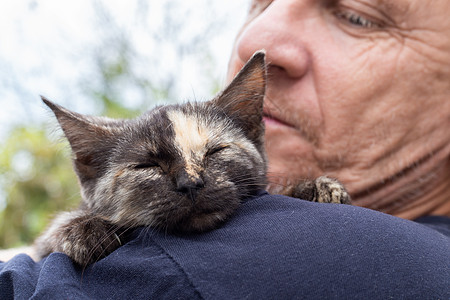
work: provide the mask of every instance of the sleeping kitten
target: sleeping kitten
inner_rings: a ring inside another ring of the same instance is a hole
[[[264,126],[262,120],[262,112],[266,78],[265,52],[257,52],[243,68],[229,86],[213,99],[207,102],[197,102],[157,107],[134,120],[115,120],[107,118],[86,116],[72,112],[42,97],[43,101],[52,109],[70,143],[73,154],[73,164],[81,187],[82,203],[77,210],[58,215],[44,234],[36,240],[35,249],[41,258],[55,251],[64,252],[77,263],[85,266],[106,256],[122,244],[121,236],[129,229],[139,226],[149,226],[170,232],[200,232],[213,229],[229,218],[243,200],[266,188],[266,156],[264,148]],[[336,181],[324,176],[312,181],[305,181],[295,186],[284,188],[282,193],[312,201],[349,203],[349,197],[342,185]]]

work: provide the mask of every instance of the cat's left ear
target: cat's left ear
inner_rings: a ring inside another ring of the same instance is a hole
[[[262,138],[264,134],[263,113],[263,104],[266,86],[266,74],[265,51],[260,49],[252,57],[239,72],[232,81],[213,101],[217,105],[222,108],[225,113],[238,122],[244,131],[251,140],[258,143],[262,142]]]
[[[98,178],[104,172],[108,156],[107,154],[111,151],[113,143],[109,141],[114,135],[114,131],[115,127],[113,122],[105,118],[90,117],[79,114],[68,110],[63,107],[56,104],[41,96],[43,101],[54,113],[62,129],[72,148],[74,165],[75,170],[82,184],[92,179]]]

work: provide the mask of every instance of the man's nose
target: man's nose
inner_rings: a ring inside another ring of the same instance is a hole
[[[287,0],[278,0],[272,2],[267,8],[247,24],[236,42],[237,54],[242,62],[246,62],[257,50],[264,49],[266,52],[266,60],[271,67],[275,67],[284,71],[288,76],[293,78],[302,77],[307,71],[311,59],[307,48],[303,38],[307,33],[303,32],[304,27],[302,23],[306,21],[306,16],[301,9],[308,9],[307,5],[311,1]],[[305,2],[300,4],[297,2]]]

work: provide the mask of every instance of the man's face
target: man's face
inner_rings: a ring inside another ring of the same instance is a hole
[[[362,198],[370,190],[377,190],[380,185],[392,182],[411,171],[413,166],[425,164],[432,155],[448,155],[450,144],[450,2],[446,0],[267,0],[254,0],[248,19],[237,38],[229,68],[230,80],[256,50],[265,49],[270,66],[267,93],[265,101],[266,140],[270,166],[269,180],[283,182],[283,178],[314,177],[324,173],[336,177],[344,182],[355,198]]]

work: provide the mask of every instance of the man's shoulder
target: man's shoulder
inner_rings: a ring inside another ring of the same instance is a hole
[[[327,234],[334,232],[334,236],[341,238],[353,238],[360,235],[373,235],[377,237],[389,238],[398,234],[403,236],[413,235],[419,238],[423,237],[428,242],[430,238],[449,242],[437,228],[448,228],[450,224],[450,218],[444,217],[425,217],[417,220],[418,222],[402,219],[391,215],[357,206],[340,204],[330,204],[310,202],[280,195],[271,195],[267,193],[263,193],[258,196],[247,201],[230,221],[224,226],[235,225],[235,229],[239,230],[240,225],[246,223],[244,227],[248,229],[272,222],[274,226],[280,226],[290,228],[292,233],[305,234],[312,233],[314,238],[316,234]],[[305,231],[306,226],[311,232]],[[254,219],[262,221],[257,223]]]
[[[351,296],[376,298],[381,295],[385,297],[406,295],[410,296],[431,295],[438,290],[445,287],[450,275],[450,240],[445,236],[425,226],[364,208],[346,205],[312,203],[288,197],[263,194],[246,202],[227,223],[220,228],[208,233],[180,237],[172,236],[157,236],[152,241],[158,243],[184,270],[192,282],[197,283],[201,293],[215,298],[226,292],[238,297],[246,292],[253,297],[320,297],[333,295],[337,298]],[[424,280],[431,282],[429,288],[417,285]]]

